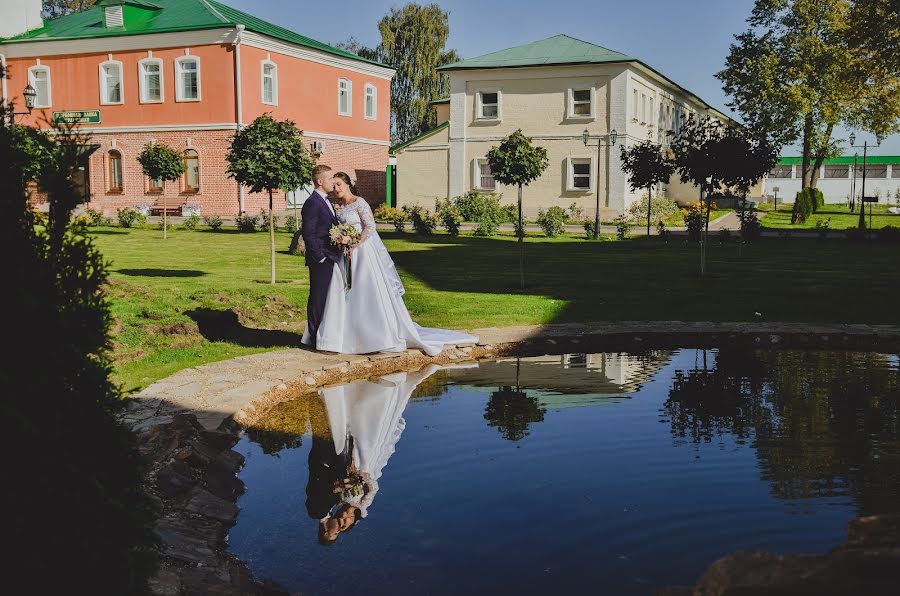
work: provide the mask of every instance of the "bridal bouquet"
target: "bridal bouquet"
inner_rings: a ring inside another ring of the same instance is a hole
[[[345,501],[351,498],[361,496],[364,491],[364,480],[361,474],[356,471],[350,471],[347,477],[336,481],[333,492],[338,495],[341,499]]]
[[[333,244],[341,249],[345,257],[344,261],[345,273],[345,288],[348,292],[352,286],[352,273],[351,250],[359,244],[360,240],[360,233],[352,224],[339,224],[332,226],[329,233],[330,239]]]

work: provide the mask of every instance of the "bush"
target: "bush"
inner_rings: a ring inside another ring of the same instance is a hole
[[[89,226],[107,226],[111,224],[111,220],[108,218],[100,211],[89,208],[85,210],[83,215],[87,218]]]
[[[567,221],[573,224],[581,224],[586,221],[584,214],[584,210],[577,202],[573,202],[568,208]]]
[[[415,233],[422,235],[432,235],[434,231],[437,227],[440,221],[436,215],[430,213],[427,209],[421,208],[417,208],[410,211],[410,219]]]
[[[479,193],[475,191],[471,191],[452,199],[453,204],[459,211],[465,221],[474,222],[481,222],[485,215],[490,215],[496,222],[501,223],[505,221],[510,221],[508,208],[501,208],[500,203],[501,194],[491,194]],[[512,205],[512,209],[515,214],[512,219],[517,219],[517,207]]]
[[[212,216],[207,216],[203,217],[204,224],[214,231],[218,231],[222,228],[223,222],[222,218],[216,214]]]
[[[117,210],[117,217],[119,225],[124,228],[138,228],[144,226],[147,221],[147,217],[142,213],[131,208],[125,207]]]
[[[258,216],[252,216],[248,214],[243,215],[239,215],[235,221],[239,231],[242,232],[256,232],[259,225],[259,220]]]
[[[34,225],[46,228],[48,224],[48,215],[46,212],[38,211],[33,211],[31,215],[32,215],[32,221],[33,225]]]
[[[831,218],[829,217],[827,220],[817,219],[815,223],[815,229],[817,233],[817,240],[823,241],[827,238],[828,232],[830,228],[830,222]]]
[[[666,221],[670,223],[677,220],[679,209],[677,204],[673,201],[663,196],[656,196],[651,199],[651,221]],[[629,208],[628,212],[632,220],[636,222],[647,222],[647,205],[646,196],[642,200],[634,202]]]
[[[749,210],[743,212],[741,226],[741,236],[744,241],[749,242],[753,242],[761,238],[762,226],[759,219],[754,211]]]
[[[458,209],[451,203],[449,199],[438,199],[435,204],[435,212],[441,221],[444,227],[451,236],[458,236],[460,231],[460,226],[463,220],[462,216]]]
[[[269,230],[269,217],[267,211],[263,210],[258,217],[259,217],[258,229],[261,231],[268,232]],[[278,229],[279,217],[274,215],[272,220],[274,229],[276,232]]]
[[[614,219],[616,227],[616,233],[617,239],[622,240],[628,239],[627,238],[630,230],[632,226],[632,222],[630,221],[628,217],[623,214]]]
[[[812,195],[812,211],[816,212],[820,209],[824,208],[825,205],[823,192],[817,188],[811,189]]]
[[[396,232],[403,232],[405,229],[405,225],[408,221],[408,217],[404,211],[396,208],[389,208],[386,204],[382,204],[377,208],[373,214],[376,220],[392,223],[394,226]]]
[[[290,232],[293,233],[297,232],[300,228],[300,218],[292,214],[287,216],[285,220],[285,229]]]
[[[805,223],[814,210],[815,198],[814,193],[808,188],[797,192],[794,204],[792,218],[792,224],[800,224]]]
[[[509,223],[518,224],[518,208],[516,204],[511,204],[500,207],[499,220],[502,223]]]
[[[182,221],[181,227],[188,230],[196,230],[200,223],[200,216],[196,213],[194,213]]]
[[[539,209],[537,223],[548,237],[556,237],[562,235],[565,230],[565,226],[567,218],[566,211],[562,208],[557,206],[553,206],[544,211]]]
[[[585,221],[583,224],[585,235],[587,239],[594,239],[595,227],[593,221]]]
[[[700,203],[696,202],[690,204],[686,209],[682,209],[682,213],[687,231],[689,241],[696,242],[700,242],[705,224],[705,213]]]
[[[495,217],[489,214],[485,214],[481,220],[477,222],[477,226],[473,232],[475,236],[484,237],[495,236],[498,230],[499,224]]]
[[[666,227],[664,221],[660,220],[657,226],[657,234],[660,239],[665,243],[667,243],[670,237],[671,233]]]

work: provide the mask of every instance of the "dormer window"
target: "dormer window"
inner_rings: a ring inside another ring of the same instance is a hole
[[[104,7],[104,15],[105,25],[107,28],[120,27],[124,26],[123,5],[115,5],[113,6],[108,6]]]

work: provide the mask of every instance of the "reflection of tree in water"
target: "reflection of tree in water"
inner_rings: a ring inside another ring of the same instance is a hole
[[[330,437],[330,433],[327,428],[327,417],[321,399],[315,394],[307,394],[279,404],[265,414],[263,418],[247,428],[247,433],[250,440],[260,445],[266,455],[277,455],[281,450],[295,448],[302,446],[302,436],[312,430],[313,434],[324,434]]]
[[[417,385],[411,394],[410,399],[413,400],[427,401],[427,398],[431,398],[433,402],[448,392],[449,378],[446,371],[439,370],[425,379]]]
[[[848,494],[863,514],[900,511],[900,380],[884,354],[840,352],[758,351],[724,348],[717,353],[714,366],[677,373],[663,410],[663,420],[671,424],[673,437],[701,443],[726,434],[754,442],[763,478],[771,483],[774,495],[785,500]]]
[[[502,386],[492,393],[486,407],[484,418],[488,421],[488,425],[497,428],[505,440],[518,441],[528,435],[528,428],[530,423],[543,421],[546,409],[541,406],[536,398],[528,395],[519,389],[518,383],[520,367],[520,362],[517,358],[517,370],[516,387]]]

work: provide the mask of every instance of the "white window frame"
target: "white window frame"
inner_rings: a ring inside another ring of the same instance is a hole
[[[367,120],[377,120],[377,89],[372,83],[368,83],[365,85],[364,106],[364,115]],[[369,112],[369,100],[371,97],[371,115]]]
[[[266,59],[261,61],[260,71],[261,75],[261,100],[263,104],[277,106],[279,97],[278,80],[278,65],[270,59]],[[266,66],[272,66],[272,71],[273,95],[272,101],[267,101],[265,95]]]
[[[186,55],[175,59],[175,98],[176,102],[198,102],[202,100],[201,64],[200,57],[193,55]],[[184,91],[182,83],[183,64],[189,61],[194,61],[197,65],[197,98],[188,98],[184,97]]]
[[[338,92],[337,96],[338,108],[338,114],[342,116],[352,116],[352,80],[342,77],[338,81]],[[341,103],[341,96],[342,92],[346,92],[347,98],[347,110],[342,112]]]
[[[475,98],[475,119],[479,121],[490,122],[498,122],[502,121],[502,91],[498,88],[484,88],[476,91]],[[497,93],[497,116],[483,116],[483,93]]]
[[[638,89],[633,89],[632,108],[632,119],[631,117],[632,122],[638,122],[638,115],[639,103],[638,99],[639,93]]]
[[[592,156],[587,156],[583,157],[566,157],[566,192],[581,192],[588,193],[594,191],[595,181],[595,158]],[[574,168],[575,162],[586,162],[589,164],[589,171],[588,175],[589,183],[588,187],[576,187],[574,184]]]
[[[568,98],[567,105],[567,119],[574,120],[583,120],[581,121],[594,120],[596,117],[596,89],[594,85],[588,84],[570,86],[567,94]],[[575,114],[575,104],[574,93],[577,91],[586,91],[590,91],[589,105],[590,109],[589,114]]]
[[[29,68],[28,71],[28,80],[33,88],[37,89],[34,79],[34,73],[38,71],[44,71],[47,75],[47,104],[38,104],[39,96],[35,96],[34,108],[48,108],[52,107],[52,77],[50,67],[45,65],[38,64]]]
[[[472,175],[473,176],[472,183],[473,190],[476,190],[493,193],[497,191],[498,183],[494,177],[494,187],[483,187],[481,184],[481,170],[480,168],[482,164],[487,164],[488,160],[485,158],[477,158],[473,160]],[[491,176],[493,177],[493,172]]]
[[[100,100],[100,105],[121,105],[125,102],[124,79],[124,71],[123,62],[116,60],[107,60],[99,64]],[[108,96],[107,79],[105,69],[108,66],[116,66],[118,70],[120,99],[116,102],[108,101]]]
[[[139,93],[139,103],[146,104],[163,103],[165,99],[164,70],[164,65],[161,58],[148,57],[138,61]],[[160,99],[147,99],[147,89],[144,69],[144,65],[150,63],[158,65],[159,69],[159,79]]]

